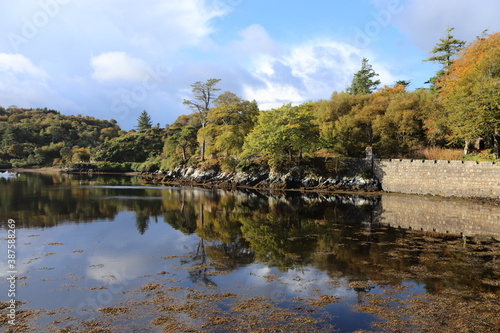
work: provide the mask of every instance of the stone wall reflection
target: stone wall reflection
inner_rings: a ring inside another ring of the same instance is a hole
[[[389,225],[393,227],[400,227],[406,229],[420,230],[432,232],[445,233],[468,236],[476,236],[481,235],[494,237],[500,240],[500,207],[493,204],[456,199],[446,199],[434,197],[415,196],[405,195],[383,195],[381,199],[381,203],[377,210],[377,222]]]

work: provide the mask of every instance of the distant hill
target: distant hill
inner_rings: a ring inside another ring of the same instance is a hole
[[[118,136],[123,133],[115,120],[102,120],[87,116],[62,115],[59,111],[47,109],[27,109],[12,107],[6,108],[0,107],[0,167],[23,167],[58,164],[65,160],[75,162],[88,161],[91,157],[89,150],[98,146],[110,139]]]

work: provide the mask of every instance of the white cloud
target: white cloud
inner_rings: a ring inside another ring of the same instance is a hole
[[[82,36],[84,44],[94,44],[101,39],[103,34],[107,43],[111,40],[113,45],[120,45],[121,49],[131,47],[139,47],[137,51],[148,55],[165,56],[171,55],[183,47],[194,46],[204,43],[206,38],[214,31],[212,24],[212,19],[225,15],[228,11],[222,7],[210,6],[203,0],[171,0],[167,1],[151,0],[140,2],[129,2],[125,4],[120,0],[109,0],[105,2],[94,0],[72,0],[76,5],[68,9],[69,14],[73,21],[68,23],[78,30],[78,26],[85,26],[86,33]],[[88,26],[89,19],[93,24]]]
[[[244,97],[248,99],[256,99],[262,109],[266,109],[278,107],[284,103],[291,102],[296,104],[315,99],[328,98],[334,90],[343,90],[348,86],[354,72],[360,68],[362,58],[359,50],[351,45],[330,40],[317,40],[292,47],[284,56],[261,56],[251,72],[259,80],[264,83],[264,86],[246,85],[244,89]]]
[[[265,28],[258,24],[254,24],[239,32],[242,39],[234,42],[230,47],[231,52],[235,53],[239,56],[248,57],[257,54],[267,54],[271,55],[276,54],[280,51],[279,47],[269,35]]]
[[[98,81],[129,80],[127,81],[142,81],[147,74],[147,64],[141,59],[132,57],[123,52],[108,52],[91,58],[91,65],[93,69],[92,78]]]
[[[121,125],[130,129],[136,116],[145,108],[151,113],[155,122],[172,123],[177,115],[188,112],[182,104],[183,90],[189,91],[190,83],[212,77],[222,78],[221,88],[232,91],[248,99],[256,99],[263,110],[289,102],[297,103],[329,97],[332,91],[345,89],[360,66],[362,57],[367,57],[383,84],[391,84],[397,79],[410,79],[422,85],[433,73],[432,64],[421,62],[450,25],[455,27],[455,37],[469,41],[486,29],[500,32],[500,2],[496,0],[481,0],[473,3],[468,0],[369,0],[373,7],[359,6],[359,11],[347,12],[349,19],[339,18],[326,21],[311,36],[310,24],[319,22],[290,20],[285,16],[269,20],[278,6],[230,0],[145,0],[141,2],[125,2],[121,0],[58,0],[4,1],[0,17],[0,53],[0,102],[5,105],[14,104],[26,107],[51,107],[66,113],[80,113],[109,118],[122,117],[111,110],[118,93],[125,91],[140,96],[127,105],[130,116],[119,118]],[[362,50],[346,43],[356,44],[349,36],[348,26],[352,25],[366,32],[372,22],[380,24],[380,32]],[[145,94],[136,94],[147,74],[147,65],[154,69],[158,66],[167,66],[172,73]],[[24,42],[15,51],[8,37],[13,34],[21,36]],[[398,9],[391,12],[391,17],[386,19],[382,14],[395,4]],[[49,13],[41,4],[60,3]],[[317,8],[344,8],[326,2]],[[37,33],[26,33],[34,23]],[[290,3],[290,9],[303,7]],[[234,17],[224,17],[234,10]],[[233,36],[232,29],[241,30]],[[39,20],[48,15],[46,22]]]
[[[190,68],[198,64],[193,58],[200,52],[206,52],[212,45],[211,36],[215,31],[214,20],[228,14],[233,8],[234,1],[180,0],[145,0],[141,2],[124,2],[120,0],[105,0],[37,1],[33,0],[26,3],[11,1],[3,2],[0,14],[0,30],[5,32],[0,38],[0,54],[20,53],[33,62],[14,62],[11,58],[2,60],[0,67],[0,104],[5,105],[15,104],[24,107],[51,107],[67,114],[80,113],[98,117],[116,118],[121,116],[111,111],[117,92],[125,90],[129,92],[136,86],[140,87],[148,77],[147,64],[154,70],[159,66],[175,69],[181,65]],[[204,77],[199,72],[189,76],[179,76],[174,83],[166,79],[158,83],[157,89],[141,96],[140,103],[129,110],[132,116],[146,108],[162,124],[174,121],[176,113],[186,112],[178,95],[178,90]],[[23,43],[17,45],[18,51],[14,51],[8,36],[14,34],[22,37]],[[48,14],[41,3],[60,3],[56,10]],[[130,129],[132,121],[126,118],[119,124]],[[36,33],[25,34],[31,25],[35,25]],[[39,18],[46,16],[47,20],[40,24]]]
[[[440,1],[430,0],[411,0],[403,4],[403,11],[395,19],[395,25],[405,32],[417,44],[419,48],[425,52],[430,52],[437,42],[445,36],[445,32],[448,27],[454,27],[453,35],[457,38],[469,42],[473,41],[483,30],[487,29],[491,32],[500,31],[500,21],[497,16],[500,11],[500,2],[497,0],[483,0],[472,2],[468,0]]]
[[[14,54],[0,53],[0,72],[9,72],[16,75],[21,74],[25,74],[32,77],[43,78],[47,77],[47,73],[43,69],[39,68],[32,63],[32,61],[23,55],[19,54]]]
[[[44,68],[35,65],[30,59],[23,55],[17,54],[0,53],[0,103],[5,106],[12,105],[17,105],[21,107],[51,107],[56,103],[59,107],[70,108],[74,109],[78,108],[74,102],[66,98],[61,96],[51,84],[52,79]]]

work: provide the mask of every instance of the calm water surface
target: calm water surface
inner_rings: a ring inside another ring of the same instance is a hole
[[[500,236],[500,209],[493,205],[405,196],[328,196],[289,194],[267,196],[261,194],[179,187],[156,187],[144,185],[135,177],[40,174],[24,173],[13,179],[0,178],[1,222],[0,301],[8,301],[8,270],[6,256],[7,218],[16,220],[17,246],[16,251],[17,272],[18,328],[35,331],[83,332],[98,328],[113,332],[213,331],[275,329],[333,331],[379,330],[388,318],[381,316],[373,306],[374,296],[389,297],[386,305],[403,313],[413,300],[425,295],[440,295],[444,290],[489,295],[498,302],[499,282],[497,243],[491,239]],[[5,320],[7,310],[3,307],[0,329],[13,329]],[[411,320],[408,313],[400,320]]]

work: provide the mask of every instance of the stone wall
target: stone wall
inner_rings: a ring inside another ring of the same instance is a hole
[[[488,235],[500,240],[500,207],[491,205],[457,199],[450,199],[421,196],[411,196],[387,194],[382,196],[379,208],[380,211],[377,215],[377,222],[389,225],[393,227],[400,227],[406,229],[420,230],[432,232],[469,236]]]
[[[479,197],[500,198],[500,163],[467,161],[447,161],[396,159],[375,159],[373,162],[373,172],[381,183],[382,189],[387,192],[391,192],[413,194],[425,194],[445,196],[470,197]]]

